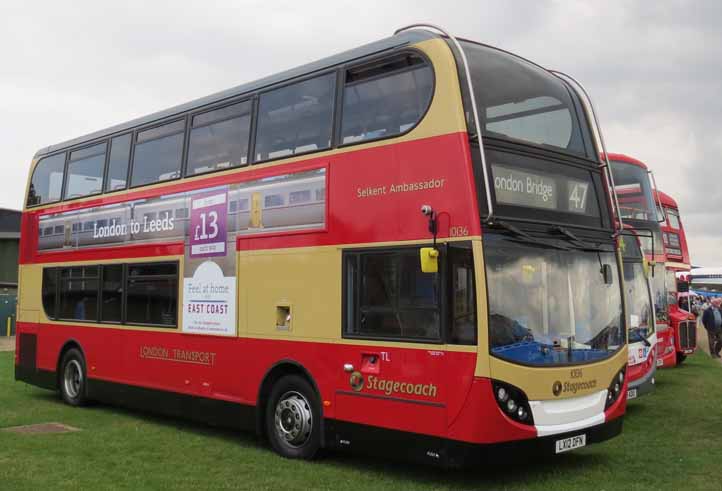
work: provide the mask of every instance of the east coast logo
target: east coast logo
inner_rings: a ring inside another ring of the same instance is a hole
[[[358,371],[354,371],[350,376],[349,383],[351,387],[355,392],[359,392],[365,388],[371,390],[380,391],[389,397],[393,394],[414,395],[420,395],[435,398],[437,395],[437,387],[433,384],[427,384],[404,382],[387,379],[382,379],[370,374],[366,381],[364,375]]]

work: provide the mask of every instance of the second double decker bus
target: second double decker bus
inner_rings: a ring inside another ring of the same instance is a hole
[[[664,262],[665,258],[660,225],[655,203],[656,190],[650,177],[649,169],[644,163],[626,155],[609,153],[609,158],[614,178],[614,184],[623,223],[636,231],[638,239],[641,243],[648,266],[648,271],[654,302],[655,323],[654,338],[648,337],[645,341],[639,340],[635,346],[630,346],[630,364],[639,365],[630,375],[630,383],[652,385],[655,371],[646,369],[650,359],[658,366],[674,366],[677,358],[670,353],[669,347],[674,345],[673,336],[669,326],[668,298],[665,280]],[[652,349],[647,349],[650,343]]]
[[[565,80],[531,62],[501,50],[421,29],[406,29],[389,38],[307,65],[37,151],[32,163],[22,224],[16,379],[59,391],[65,402],[78,406],[93,398],[258,431],[283,457],[310,458],[323,446],[451,465],[474,462],[488,449],[528,446],[556,454],[610,438],[621,431],[626,402],[626,333],[622,268],[606,173],[599,160],[599,129],[590,123],[591,105]]]
[[[697,338],[696,325],[696,317],[692,312],[689,304],[688,283],[682,281],[685,291],[680,293],[678,289],[680,283],[676,273],[690,272],[691,268],[690,257],[677,203],[671,196],[659,190],[658,197],[658,206],[662,211],[664,218],[661,227],[666,258],[665,265],[666,282],[668,290],[668,299],[670,323],[674,334],[674,348],[677,364],[682,363],[686,357],[695,351]],[[684,297],[684,301],[679,300]]]

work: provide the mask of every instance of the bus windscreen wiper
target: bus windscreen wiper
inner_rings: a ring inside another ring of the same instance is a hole
[[[589,250],[599,252],[610,252],[596,245],[589,242],[586,242],[578,237],[569,230],[561,226],[552,226],[552,230],[564,236],[569,242],[574,244],[577,247],[584,250]]]
[[[571,251],[571,249],[562,245],[546,241],[543,239],[534,237],[522,230],[506,222],[499,220],[495,220],[492,225],[503,229],[514,235],[516,241],[538,245],[542,245],[548,247],[567,251]]]

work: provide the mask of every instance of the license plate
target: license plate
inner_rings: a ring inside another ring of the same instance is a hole
[[[556,454],[560,453],[565,452],[586,446],[586,434],[581,435],[575,436],[559,440],[556,441]]]
[[[637,389],[629,389],[627,395],[627,399],[633,399],[637,397]]]
[[[656,364],[658,367],[663,365],[663,360],[660,358],[659,357],[656,361]]]

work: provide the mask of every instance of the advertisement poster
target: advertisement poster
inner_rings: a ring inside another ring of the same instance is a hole
[[[189,196],[190,213],[185,267],[183,301],[182,330],[188,333],[235,336],[236,317],[235,302],[236,295],[235,257],[233,244],[228,244],[228,188],[221,188],[201,194]]]
[[[184,243],[182,330],[188,333],[233,336],[236,332],[236,241],[239,237],[304,230],[323,230],[326,224],[326,198],[327,176],[324,168],[273,176],[207,189],[180,192],[81,209],[41,215],[37,222],[38,252],[43,253],[133,245]]]

